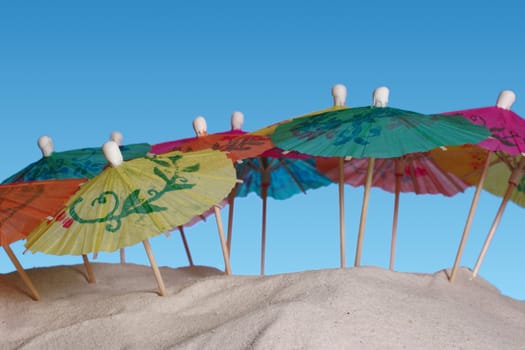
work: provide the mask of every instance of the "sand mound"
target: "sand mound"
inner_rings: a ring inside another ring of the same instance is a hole
[[[27,272],[43,298],[38,302],[32,301],[25,293],[25,287],[15,272],[0,276],[0,349],[313,349],[525,349],[525,303],[501,295],[498,290],[481,278],[469,280],[469,271],[461,270],[454,285],[448,283],[445,270],[432,275],[399,273],[373,267],[311,271],[263,277],[245,276],[225,276],[218,270],[206,267],[177,268],[160,268],[169,294],[164,297],[157,296],[154,278],[150,267],[125,264],[92,264],[98,283],[88,285],[82,265],[32,269]]]

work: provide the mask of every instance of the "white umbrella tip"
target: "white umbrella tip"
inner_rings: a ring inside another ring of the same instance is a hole
[[[347,87],[342,84],[337,84],[332,87],[331,93],[333,98],[334,106],[334,107],[338,107],[345,106],[346,102],[347,92]]]
[[[109,140],[111,141],[107,141],[102,147],[102,150],[106,159],[110,166],[115,167],[117,167],[123,163],[123,157],[118,144],[114,141]]]
[[[389,97],[389,90],[386,86],[383,86],[376,88],[373,93],[373,106],[376,107],[386,107],[388,103]]]
[[[516,96],[514,92],[510,90],[504,90],[500,92],[500,93],[497,100],[496,106],[500,108],[509,110],[516,99]]]
[[[202,116],[197,116],[193,121],[193,127],[195,132],[197,136],[203,136],[207,135],[207,124],[205,118]]]
[[[238,111],[234,111],[232,114],[231,119],[231,129],[234,130],[241,130],[244,122],[244,115],[242,112]]]
[[[39,147],[41,151],[43,156],[46,157],[50,156],[53,152],[54,151],[54,147],[53,142],[51,137],[44,135],[39,138],[37,142],[38,146]]]
[[[123,143],[123,136],[121,132],[119,131],[113,131],[110,135],[110,140],[116,142],[120,147]]]

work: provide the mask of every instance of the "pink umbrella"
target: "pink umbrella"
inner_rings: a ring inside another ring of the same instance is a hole
[[[400,193],[408,192],[419,194],[441,194],[447,196],[452,196],[463,191],[470,185],[455,175],[442,168],[434,161],[433,156],[430,152],[417,152],[394,158],[376,158],[373,167],[373,176],[370,185],[395,194],[390,257],[389,269],[394,270],[394,265]],[[344,162],[344,182],[355,187],[365,186],[370,162],[368,158],[354,158]],[[316,162],[319,170],[335,182],[339,181],[339,163],[337,158],[318,158]]]
[[[509,109],[515,101],[515,94],[509,90],[501,91],[495,106],[448,112],[443,114],[462,115],[477,125],[483,125],[491,131],[493,136],[477,144],[489,151],[474,196],[450,277],[450,282],[454,280],[461,258],[478,202],[480,193],[485,181],[486,175],[494,155],[509,166],[512,170],[506,191],[473,271],[473,277],[476,276],[485,254],[492,239],[507,204],[514,189],[519,182],[525,168],[525,124],[525,120]],[[522,159],[517,162],[512,161],[513,156],[518,156]]]

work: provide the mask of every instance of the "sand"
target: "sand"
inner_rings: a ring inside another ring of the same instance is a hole
[[[525,302],[502,296],[498,290],[482,278],[469,279],[469,270],[460,269],[455,284],[449,284],[445,270],[430,274],[398,273],[375,267],[319,270],[269,276],[227,276],[211,267],[161,268],[168,293],[165,297],[158,296],[152,270],[147,266],[94,263],[93,267],[97,280],[97,284],[87,284],[83,265],[31,269],[27,271],[43,299],[37,302],[30,299],[22,282],[16,273],[0,275],[0,349],[441,349],[525,349]]]

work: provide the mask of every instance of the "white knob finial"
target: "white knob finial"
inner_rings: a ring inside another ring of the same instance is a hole
[[[205,118],[202,116],[197,116],[193,121],[193,127],[195,132],[198,137],[207,135],[207,124]]]
[[[54,147],[53,142],[51,137],[47,136],[41,136],[38,140],[37,144],[40,149],[42,153],[43,157],[47,157],[51,155],[54,151]]]
[[[114,141],[108,141],[102,146],[102,150],[107,161],[111,167],[117,167],[123,163],[123,157],[118,144]]]
[[[514,92],[510,90],[504,90],[500,92],[500,93],[497,100],[496,106],[500,108],[510,110],[510,109],[512,105],[515,101],[516,100],[516,96]]]
[[[333,98],[334,106],[335,107],[345,106],[347,94],[347,90],[345,86],[341,84],[337,84],[332,87],[332,94]]]
[[[376,88],[373,93],[373,106],[376,107],[386,107],[388,103],[389,95],[389,90],[386,86],[383,86]]]
[[[244,121],[244,115],[242,112],[238,111],[234,111],[232,114],[231,119],[231,129],[234,130],[242,130],[242,128]]]
[[[121,132],[117,131],[113,131],[110,135],[110,140],[116,142],[120,147],[123,143],[123,136]]]

